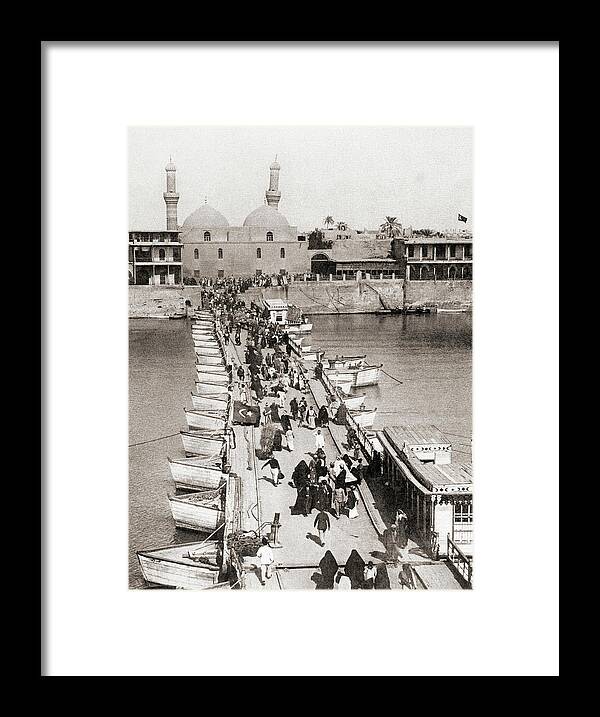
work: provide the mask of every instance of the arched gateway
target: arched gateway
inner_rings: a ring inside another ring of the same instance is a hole
[[[327,275],[336,273],[336,265],[325,253],[317,253],[312,256],[311,261],[311,272],[315,274]]]

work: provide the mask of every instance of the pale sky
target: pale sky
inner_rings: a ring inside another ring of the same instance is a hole
[[[279,188],[282,194],[279,208],[290,224],[304,230],[322,226],[324,216],[332,215],[335,221],[346,221],[352,228],[377,228],[387,215],[396,217],[405,226],[438,230],[462,228],[473,229],[472,204],[473,139],[471,127],[375,127],[341,126],[129,127],[129,229],[154,230],[166,228],[165,207],[162,195],[166,187],[165,166],[171,155],[177,167],[178,215],[179,224],[205,200],[224,215],[232,226],[240,226],[247,215],[264,202],[269,176],[269,166],[276,154],[281,167]],[[469,222],[457,224],[457,212],[467,217]]]

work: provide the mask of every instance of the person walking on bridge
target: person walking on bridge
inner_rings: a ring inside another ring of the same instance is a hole
[[[314,523],[314,527],[316,527],[318,532],[321,547],[324,547],[325,545],[324,539],[326,531],[330,529],[330,522],[329,515],[325,511],[321,509],[317,515]]]
[[[257,556],[260,562],[260,580],[262,585],[265,585],[265,577],[270,580],[272,573],[272,566],[274,562],[274,557],[272,549],[269,545],[267,537],[263,537],[261,546],[257,552]]]

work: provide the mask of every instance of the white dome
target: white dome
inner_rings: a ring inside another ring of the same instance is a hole
[[[187,229],[197,228],[200,229],[223,228],[229,227],[229,222],[222,214],[209,205],[205,204],[197,209],[184,220],[183,227]]]
[[[248,227],[259,227],[263,228],[284,227],[289,227],[289,224],[286,218],[277,210],[267,205],[262,205],[249,214],[244,221],[243,226]]]

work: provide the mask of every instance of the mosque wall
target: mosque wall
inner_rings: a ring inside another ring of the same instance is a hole
[[[275,274],[285,270],[288,274],[310,272],[310,261],[306,242],[273,240],[272,242],[244,241],[185,243],[182,250],[183,276],[188,278],[211,277],[218,277],[221,270],[224,276],[244,276],[255,275],[259,269],[263,274]]]

